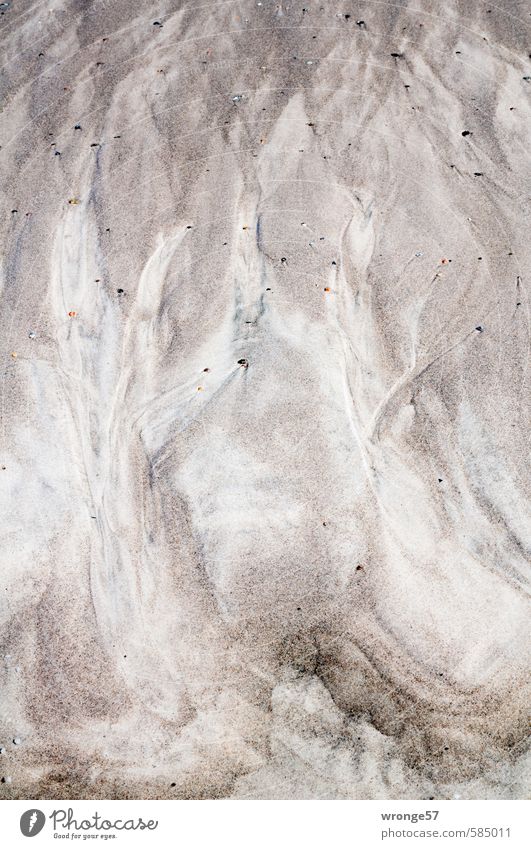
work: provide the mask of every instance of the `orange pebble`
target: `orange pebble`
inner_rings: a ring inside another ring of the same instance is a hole
[[[77,313],[76,311],[69,311],[68,314],[68,316],[72,318],[75,317],[76,317]]]
[[[448,264],[449,260],[445,258],[442,258],[441,260],[441,264],[445,265]]]
[[[330,287],[325,287],[324,290],[327,294],[328,293],[331,291]]]

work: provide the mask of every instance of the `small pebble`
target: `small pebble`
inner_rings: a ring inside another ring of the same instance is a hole
[[[13,738],[13,744],[18,746],[19,745],[22,743],[21,738],[17,737]]]
[[[31,339],[35,339],[36,337],[36,333],[34,331],[30,331],[28,334],[28,337]]]

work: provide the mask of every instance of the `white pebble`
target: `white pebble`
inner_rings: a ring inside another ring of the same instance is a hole
[[[16,736],[13,740],[14,745],[20,745],[22,741],[21,742],[21,738],[17,737]]]

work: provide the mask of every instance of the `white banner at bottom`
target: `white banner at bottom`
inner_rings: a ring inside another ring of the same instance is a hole
[[[402,847],[406,849],[441,849],[445,847],[475,849],[528,849],[531,845],[530,812],[529,801],[315,801],[140,801],[38,801],[5,801],[0,803],[0,826],[1,844],[7,848],[32,845],[36,847],[84,845],[117,847],[184,847],[192,849],[225,849],[330,849],[371,849],[375,847]],[[27,844],[33,837],[36,844]]]

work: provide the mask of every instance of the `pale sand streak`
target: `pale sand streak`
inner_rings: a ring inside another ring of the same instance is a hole
[[[529,558],[529,248],[531,15],[525,2],[240,2],[151,4],[13,1],[0,18],[3,67],[0,154],[2,188],[1,584],[2,667],[0,733],[1,797],[349,798],[522,797],[528,793],[529,615],[526,586]]]

